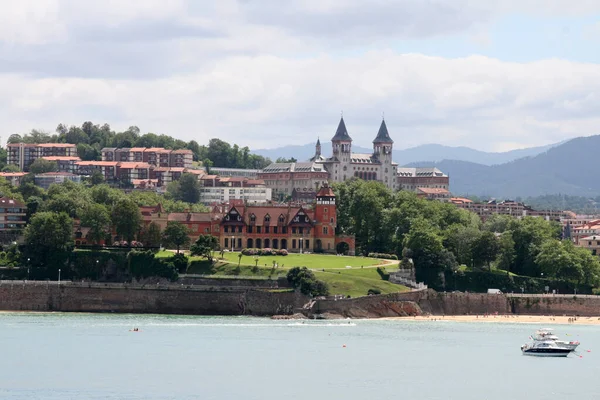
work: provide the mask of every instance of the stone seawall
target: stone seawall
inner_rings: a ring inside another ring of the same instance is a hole
[[[216,290],[173,288],[150,288],[119,286],[85,286],[81,285],[33,283],[3,283],[0,287],[0,310],[27,311],[111,312],[130,313],[193,314],[198,315],[245,315],[268,316],[278,314],[292,314],[294,310],[303,306],[308,300],[305,296],[291,292],[271,292],[260,290]]]
[[[556,315],[579,316],[600,316],[600,296],[544,295],[515,295],[476,293],[441,293],[429,290],[365,297],[354,299],[328,300],[316,300],[310,315],[316,315],[370,318],[427,314],[436,315],[481,315],[485,314]]]

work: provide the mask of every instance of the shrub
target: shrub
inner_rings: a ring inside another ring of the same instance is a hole
[[[394,260],[398,260],[398,259],[397,255],[393,254],[383,253],[377,253],[373,252],[375,253],[368,253],[367,257],[371,258],[388,259]]]
[[[173,263],[173,264],[178,271],[180,273],[184,273],[187,271],[188,265],[188,257],[184,255],[186,254],[180,253],[178,253],[167,259],[169,260],[166,261]]]
[[[377,271],[379,275],[380,275],[383,280],[389,280],[389,274],[385,268],[381,267],[377,267]]]
[[[277,251],[277,255],[282,256],[286,256],[288,255],[288,251],[285,249],[281,249]]]
[[[304,294],[314,296],[328,295],[329,289],[325,282],[317,280],[313,272],[304,267],[294,267],[287,273],[287,279],[291,286],[300,290]]]

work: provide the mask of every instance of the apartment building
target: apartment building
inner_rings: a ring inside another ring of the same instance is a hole
[[[11,165],[15,165],[25,172],[29,171],[29,167],[36,159],[44,157],[77,157],[77,152],[76,145],[73,144],[59,143],[29,144],[25,143],[11,143],[7,145],[7,163]]]
[[[435,167],[431,168],[414,168],[403,167],[398,168],[397,177],[397,186],[399,190],[404,190],[418,193],[420,188],[437,189],[444,189],[449,192],[449,177],[444,173]]]
[[[193,151],[186,149],[173,150],[161,148],[148,148],[137,147],[133,148],[104,148],[101,150],[102,156],[102,161],[133,162],[137,163],[142,162],[149,164],[156,167],[166,167],[191,168],[193,160]]]

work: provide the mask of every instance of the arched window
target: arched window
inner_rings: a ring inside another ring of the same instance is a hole
[[[264,221],[265,223],[269,223],[270,221],[270,215],[268,214],[264,217]]]
[[[278,219],[279,223],[284,223],[285,219],[283,215],[284,214],[280,215]]]
[[[251,214],[250,217],[250,222],[255,222],[256,220],[256,216],[253,214]]]

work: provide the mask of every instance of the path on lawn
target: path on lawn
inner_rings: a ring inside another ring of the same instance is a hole
[[[362,269],[370,269],[379,267],[392,266],[399,266],[399,260],[376,259],[380,261],[378,264],[366,266],[356,267],[351,266],[335,268],[326,268],[326,270],[339,270]],[[224,261],[228,263],[235,263],[225,258],[214,257],[214,261]],[[190,256],[189,254],[189,250],[181,250],[180,253]],[[315,271],[322,271],[324,268],[309,268],[310,270]],[[169,249],[164,250],[177,254],[177,250]],[[354,258],[354,256],[344,256],[346,255],[338,256],[335,257],[343,257]],[[252,266],[251,264],[243,264],[241,265]]]

